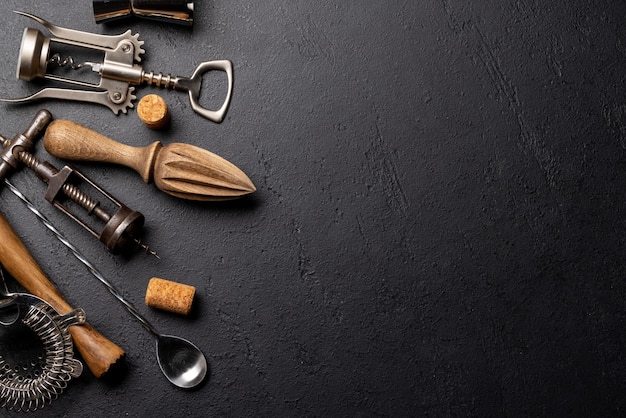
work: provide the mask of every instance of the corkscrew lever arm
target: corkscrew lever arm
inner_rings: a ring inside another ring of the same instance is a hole
[[[20,98],[0,98],[0,101],[11,103],[27,103],[45,99],[56,99],[77,101],[93,103],[103,105],[107,107],[117,114],[121,111],[125,113],[125,109],[120,109],[119,105],[114,103],[109,99],[109,95],[107,91],[93,91],[72,89],[60,88],[44,88],[29,96]]]

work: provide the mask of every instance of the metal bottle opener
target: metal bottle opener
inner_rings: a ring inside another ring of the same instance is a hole
[[[27,81],[39,78],[78,86],[83,89],[61,88],[44,88],[29,97],[13,99],[0,99],[6,102],[19,103],[51,98],[90,102],[106,106],[116,114],[120,112],[127,113],[128,108],[134,107],[133,102],[136,98],[133,85],[145,84],[188,92],[192,109],[203,117],[217,123],[223,120],[231,100],[233,83],[233,66],[229,60],[221,60],[202,62],[195,70],[191,77],[180,77],[145,71],[136,62],[141,62],[141,56],[145,51],[141,46],[145,43],[138,39],[139,34],[132,35],[130,30],[120,35],[101,35],[59,27],[31,14],[16,11],[15,13],[31,18],[45,27],[55,37],[46,37],[40,30],[26,27],[22,39],[17,70],[17,78]],[[218,110],[205,109],[200,103],[199,97],[202,88],[203,74],[213,70],[219,70],[226,73],[228,86],[225,100]],[[59,54],[51,54],[51,43],[57,43],[104,52],[104,62],[87,62],[76,64],[71,56],[62,61]],[[88,66],[100,76],[100,81],[96,84],[55,75],[47,72],[49,63],[55,63],[60,66],[70,65],[73,70]]]

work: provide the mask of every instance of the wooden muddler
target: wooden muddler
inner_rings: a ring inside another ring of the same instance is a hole
[[[0,262],[10,275],[14,278],[29,292],[45,300],[62,315],[70,312],[74,309],[65,301],[59,292],[43,272],[8,222],[4,216],[0,214]],[[90,325],[86,323],[82,325],[71,326],[70,330],[75,346],[90,370],[96,377],[100,377],[108,371],[110,367],[124,355],[124,351],[114,343],[99,333]]]

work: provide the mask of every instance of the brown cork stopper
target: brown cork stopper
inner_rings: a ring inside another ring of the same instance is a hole
[[[170,120],[170,114],[169,109],[163,98],[155,94],[148,94],[141,99],[138,104],[137,111],[139,117],[146,126],[152,129],[161,129],[167,126]]]
[[[191,309],[195,292],[195,287],[175,282],[154,277],[150,281],[147,288],[145,300],[146,305],[155,308],[184,315],[188,315]]]

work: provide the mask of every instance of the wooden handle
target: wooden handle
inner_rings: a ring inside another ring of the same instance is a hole
[[[71,121],[65,120],[54,120],[48,127],[44,136],[44,146],[50,154],[60,158],[79,161],[93,161],[119,164],[131,168],[140,174],[145,183],[149,183],[152,179],[155,159],[162,147],[159,141],[145,147],[132,147],[113,140],[93,130]]]
[[[45,300],[62,315],[70,312],[74,309],[65,301],[59,292],[46,276],[19,238],[4,216],[0,214],[0,262],[8,272],[14,278],[29,292]],[[89,324],[70,326],[70,331],[76,348],[91,371],[96,377],[100,377],[124,355],[124,351],[115,344],[100,334]]]

